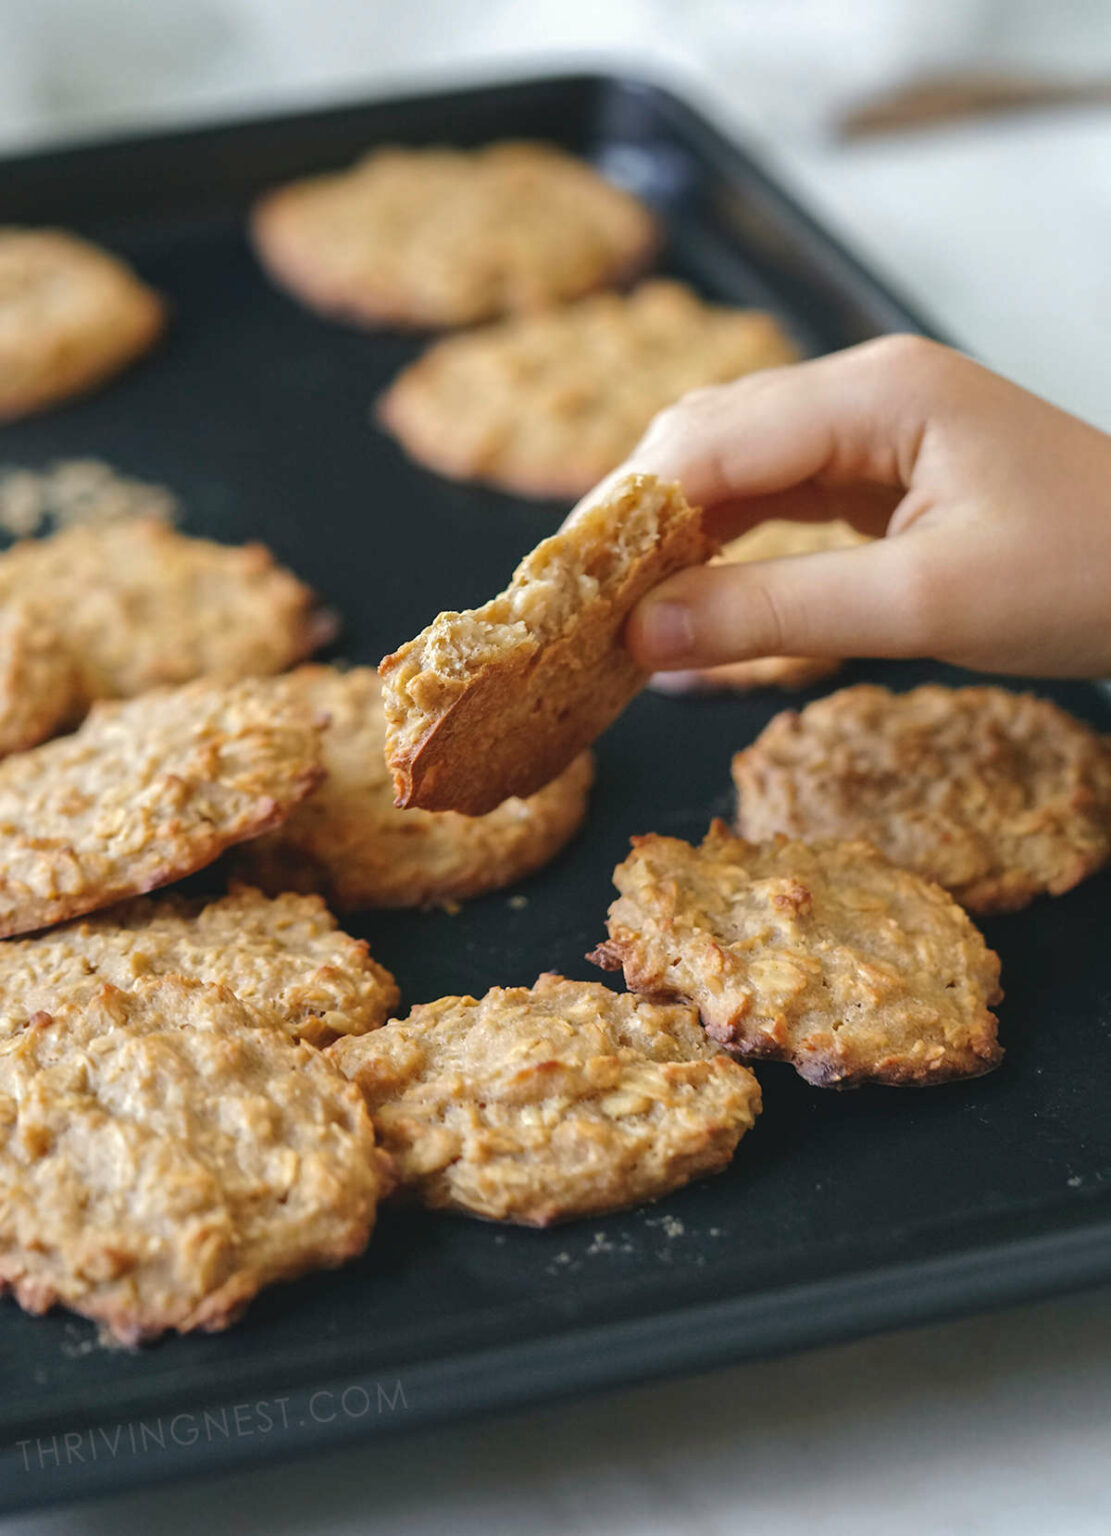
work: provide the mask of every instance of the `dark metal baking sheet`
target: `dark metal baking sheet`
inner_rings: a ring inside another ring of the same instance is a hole
[[[761,1070],[767,1110],[728,1173],[646,1210],[537,1233],[389,1211],[362,1261],[266,1294],[229,1335],[170,1341],[136,1355],[99,1348],[89,1327],[60,1313],[37,1322],[0,1303],[0,1511],[186,1472],[200,1472],[444,1418],[809,1344],[1059,1290],[1111,1276],[1111,968],[1108,963],[1109,878],[1104,874],[1064,898],[985,925],[1004,962],[1004,1068],[980,1082],[923,1091],[818,1092],[774,1065]],[[260,536],[345,614],[342,654],[371,663],[440,610],[484,600],[560,510],[444,482],[412,465],[368,422],[368,402],[422,343],[417,339],[363,334],[321,322],[263,282],[242,235],[243,210],[253,192],[295,173],[342,164],[376,141],[478,141],[507,134],[544,136],[591,156],[659,204],[671,233],[663,264],[719,298],[771,304],[813,352],[849,344],[892,328],[926,329],[734,148],[672,96],[632,79],[550,79],[27,157],[0,165],[0,220],[72,224],[124,251],[173,302],[174,324],[160,353],[90,399],[0,432],[0,461],[33,465],[89,454],[180,492],[190,527],[231,541]],[[582,955],[601,935],[613,868],[632,833],[650,830],[696,836],[728,803],[728,760],[786,700],[771,692],[746,699],[678,701],[645,694],[599,744],[600,780],[585,833],[555,865],[518,889],[467,905],[456,915],[386,914],[352,925],[397,972],[408,1001],[532,980],[543,967],[597,979]],[[952,673],[933,665],[852,665],[843,681],[877,677],[900,687]],[[1041,685],[1064,705],[1111,729],[1111,707],[1093,687]]]

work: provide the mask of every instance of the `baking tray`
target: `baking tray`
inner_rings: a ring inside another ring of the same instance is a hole
[[[61,1313],[37,1322],[0,1303],[0,1511],[273,1457],[463,1415],[779,1351],[1053,1292],[1111,1277],[1111,978],[1107,875],[984,928],[1003,958],[1005,1066],[986,1080],[923,1091],[819,1092],[784,1067],[762,1067],[766,1112],[727,1173],[648,1209],[537,1233],[389,1210],[363,1260],[265,1294],[228,1335],[170,1341],[134,1355],[97,1346],[91,1328]],[[0,220],[73,225],[125,252],[173,302],[174,322],[162,351],[93,398],[0,432],[0,461],[30,464],[90,455],[177,490],[188,509],[186,527],[231,541],[260,536],[345,615],[342,654],[371,663],[446,607],[473,605],[497,590],[561,509],[447,483],[411,464],[368,420],[368,403],[422,344],[419,339],[363,334],[318,320],[264,282],[243,238],[243,213],[252,194],[289,176],[342,164],[376,141],[475,143],[502,135],[542,136],[589,156],[658,205],[671,233],[662,264],[716,298],[772,306],[811,352],[829,350],[893,329],[929,329],[832,240],[742,152],[666,91],[636,80],[593,76],[537,80],[43,154],[0,163]],[[556,864],[521,886],[448,913],[380,915],[351,925],[398,974],[407,1002],[533,980],[544,967],[597,980],[583,953],[602,936],[613,871],[631,834],[650,830],[696,838],[729,804],[728,760],[786,701],[765,692],[746,699],[677,700],[644,694],[599,743],[599,781],[586,831]],[[899,687],[958,675],[934,664],[849,666],[842,680],[878,679]],[[1111,707],[1092,686],[1041,684],[1041,691],[1107,729]]]

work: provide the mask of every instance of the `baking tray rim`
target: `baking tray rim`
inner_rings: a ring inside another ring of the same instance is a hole
[[[117,1462],[82,1464],[77,1477],[65,1478],[62,1467],[50,1471],[54,1486],[45,1490],[29,1472],[26,1494],[0,1486],[0,1515],[197,1476],[224,1474],[248,1465],[337,1450],[382,1435],[422,1430],[477,1414],[488,1415],[690,1375],[800,1350],[845,1343],[900,1328],[925,1326],[983,1310],[1000,1310],[1099,1285],[1111,1275],[1111,1219],[921,1259],[897,1262],[669,1311],[677,1326],[661,1332],[659,1314],[568,1329],[526,1341],[457,1352],[412,1366],[401,1364],[366,1375],[330,1376],[312,1383],[313,1394],[375,1388],[384,1378],[404,1386],[405,1413],[366,1422],[360,1417],[302,1424],[296,1435],[199,1441],[170,1448],[169,1455],[131,1463],[123,1480]],[[216,1393],[200,1412],[232,1411],[243,1395],[221,1399]],[[0,1475],[6,1466],[19,1473],[15,1445],[0,1450]],[[94,1417],[79,1424],[84,1433],[105,1421]],[[112,1424],[129,1422],[125,1412],[110,1415]]]
[[[607,70],[605,60],[594,57],[580,63],[554,60],[553,67],[492,72],[487,78],[476,74],[463,83],[422,79],[373,97],[353,96],[316,105],[297,102],[287,109],[250,111],[193,122],[160,123],[150,131],[124,126],[62,140],[0,149],[0,183],[7,170],[56,172],[105,155],[173,151],[242,134],[295,125],[323,125],[375,110],[418,110],[422,105],[443,104],[475,94],[509,94],[536,86],[570,90],[634,92],[653,101],[708,153],[744,170],[744,175],[824,248],[824,254],[884,304],[901,327],[939,341],[950,340],[936,322],[900,292],[897,284],[874,272],[847,237],[810,212],[784,166],[769,163],[769,147],[752,131],[727,123],[716,104],[688,100],[683,87],[692,83],[652,62],[618,61],[615,68]]]

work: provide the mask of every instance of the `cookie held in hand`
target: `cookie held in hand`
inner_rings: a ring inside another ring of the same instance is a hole
[[[648,680],[623,644],[622,631],[631,609],[649,590],[674,572],[707,559],[716,547],[703,531],[700,511],[687,505],[680,488],[644,475],[628,475],[610,488],[599,502],[579,509],[558,533],[543,542],[521,561],[508,588],[481,608],[459,613],[447,612],[379,665],[387,724],[386,755],[393,772],[397,805],[483,815],[511,796],[530,797],[557,776],[615,719]]]

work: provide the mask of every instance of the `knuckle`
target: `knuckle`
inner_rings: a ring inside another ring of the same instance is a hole
[[[785,593],[779,591],[766,580],[751,583],[745,595],[749,609],[750,649],[752,655],[778,655],[790,650],[788,635],[796,642],[802,638],[796,632],[805,619],[805,614],[792,615],[792,606]]]
[[[866,344],[860,351],[872,363],[887,368],[896,369],[900,372],[920,376],[936,373],[954,355],[948,348],[923,336],[912,333],[891,333]]]

